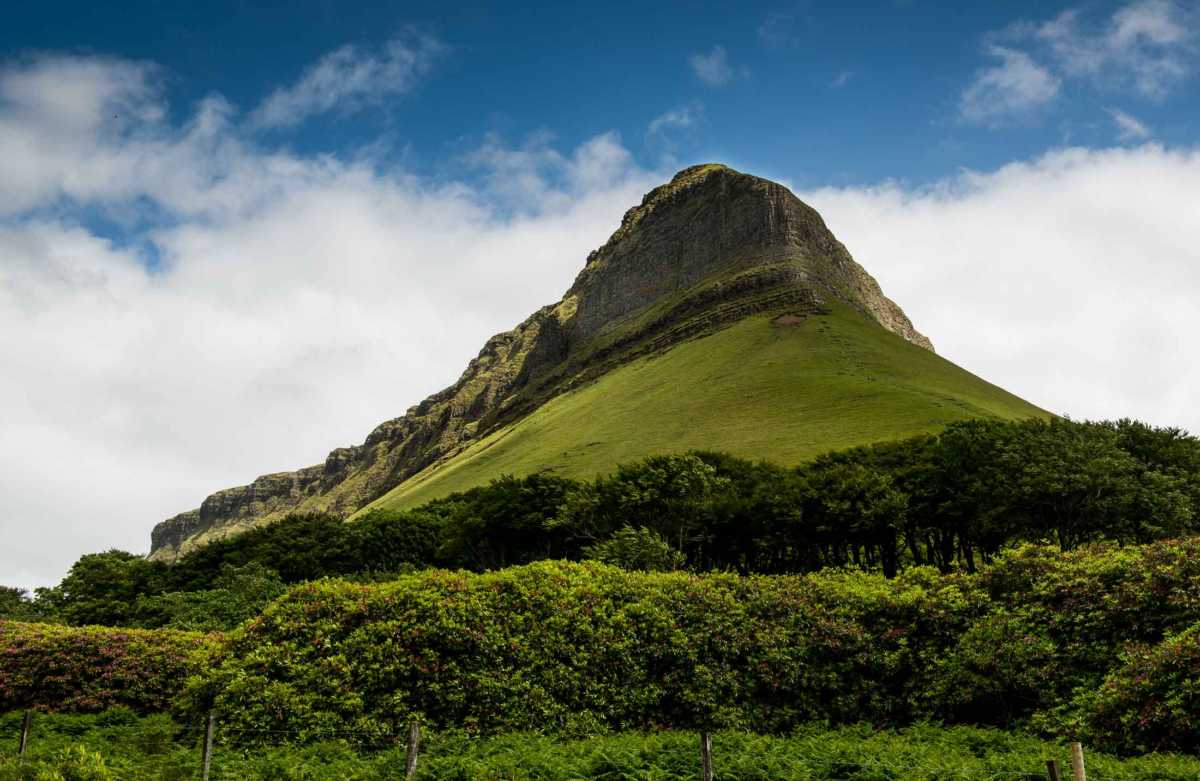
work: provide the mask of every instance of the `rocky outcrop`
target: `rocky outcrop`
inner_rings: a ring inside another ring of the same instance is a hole
[[[558,303],[539,310],[513,330],[490,338],[456,383],[376,428],[361,445],[333,450],[323,464],[293,472],[266,475],[245,486],[218,491],[198,508],[162,522],[152,532],[152,557],[170,560],[205,542],[294,512],[317,511],[350,514],[416,473],[458,452],[473,440],[522,416],[552,397],[588,381],[635,356],[667,349],[759,312],[800,317],[819,310],[832,299],[848,304],[908,341],[930,350],[932,346],[826,227],[819,215],[782,186],[717,164],[687,168],[629,210],[610,239],[590,256],[571,288]]]

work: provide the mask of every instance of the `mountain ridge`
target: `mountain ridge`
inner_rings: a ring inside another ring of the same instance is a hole
[[[560,302],[542,307],[511,330],[491,337],[455,383],[375,428],[361,445],[333,449],[323,463],[292,472],[263,475],[248,485],[218,491],[205,499],[201,507],[159,523],[152,533],[152,557],[170,560],[212,537],[231,533],[299,511],[321,511],[350,515],[437,464],[449,461],[480,439],[519,421],[551,400],[584,386],[639,357],[663,353],[681,342],[703,338],[752,315],[765,312],[798,319],[829,313],[831,304],[850,309],[915,346],[932,352],[932,345],[827,228],[818,213],[779,184],[713,163],[685,168],[626,212],[613,236],[591,254]]]

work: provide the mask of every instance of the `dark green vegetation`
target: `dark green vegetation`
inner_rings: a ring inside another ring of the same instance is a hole
[[[417,717],[431,729],[491,736],[438,761],[467,763],[447,777],[503,777],[515,751],[531,768],[548,762],[570,777],[611,756],[652,765],[638,741],[662,748],[684,737],[614,737],[560,745],[502,734],[534,730],[565,737],[712,727],[786,736],[815,723],[895,729],[925,722],[1000,727],[1061,738],[1071,735],[1110,752],[1200,751],[1200,609],[1200,441],[1138,422],[972,421],[953,423],[938,434],[830,453],[794,469],[708,452],[649,457],[587,482],[548,475],[510,477],[406,511],[373,511],[350,523],[324,514],[297,516],[204,546],[172,566],[117,551],[82,557],[59,586],[28,596],[6,589],[0,607],[13,619],[232,630],[227,636],[0,623],[0,710],[95,711],[118,704],[146,713],[169,708],[186,725],[212,708],[222,715],[229,751],[251,752],[242,776],[327,764],[367,779],[396,752],[367,755]],[[350,735],[333,759],[313,760],[312,748],[257,748],[264,743],[325,744],[330,732]],[[786,747],[793,738],[741,738]]]
[[[375,746],[416,717],[435,729],[460,728],[487,734],[534,729],[567,736],[620,731],[725,727],[783,735],[812,722],[900,727],[923,721],[1010,727],[1057,736],[1082,736],[1098,748],[1115,752],[1200,751],[1200,722],[1193,682],[1200,676],[1196,605],[1200,603],[1200,538],[1135,546],[1093,545],[1070,551],[1030,544],[1005,553],[973,575],[913,567],[897,577],[833,569],[802,576],[740,576],[732,574],[633,573],[605,565],[545,562],[483,574],[427,570],[375,585],[328,580],[297,586],[222,641],[186,634],[4,624],[0,713],[32,707],[83,712],[121,703],[146,711],[169,703],[190,724],[215,707],[234,742],[314,741],[329,733],[352,733],[363,746]],[[133,693],[152,692],[143,701],[95,696],[95,686],[125,675]],[[174,654],[169,671],[161,661],[168,646],[212,650],[202,658]]]
[[[429,566],[486,570],[550,558],[593,559],[632,569],[793,573],[846,565],[891,576],[914,565],[972,572],[1005,547],[1022,542],[1051,542],[1066,550],[1088,542],[1142,543],[1200,532],[1200,441],[1173,429],[1156,429],[1135,422],[1081,423],[1059,420],[1009,423],[970,421],[952,424],[939,434],[826,454],[795,470],[710,452],[653,457],[621,467],[612,475],[583,483],[553,476],[510,477],[407,511],[373,511],[349,523],[327,515],[297,516],[207,545],[171,565],[119,552],[82,556],[57,588],[41,591],[34,602],[12,598],[0,614],[19,619],[38,615],[71,623],[211,630],[230,628],[255,615],[288,585],[331,575],[371,581]]]
[[[405,508],[483,484],[504,474],[523,475],[549,471],[565,477],[589,478],[612,471],[616,465],[662,452],[718,448],[737,457],[763,459],[791,467],[827,451],[933,432],[957,420],[1044,418],[1046,413],[926,350],[913,345],[855,312],[839,306],[826,315],[810,316],[797,325],[777,326],[768,318],[750,318],[712,335],[615,369],[583,388],[550,400],[526,417],[489,435],[455,456],[400,484],[367,508]]]
[[[951,778],[978,781],[1044,781],[1044,760],[1052,756],[1065,765],[1069,754],[1063,745],[992,729],[916,727],[893,732],[854,727],[828,730],[807,729],[790,736],[758,736],[729,730],[713,734],[713,748],[717,777],[723,781],[946,781]],[[528,732],[479,739],[456,731],[428,735],[417,771],[417,781],[533,781],[634,779],[660,781],[693,781],[697,776],[696,736],[691,733],[621,734],[566,741]],[[198,778],[198,730],[183,728],[164,716],[138,718],[127,712],[113,711],[93,716],[38,716],[34,722],[30,757],[23,766],[16,764],[7,746],[0,750],[0,781],[179,781]],[[329,740],[304,746],[237,748],[218,745],[213,762],[213,781],[390,781],[403,777],[405,756],[403,747],[364,752],[342,740]],[[1200,759],[1159,755],[1128,759],[1088,753],[1089,777],[1104,781],[1191,781],[1200,776]],[[17,716],[0,717],[0,738],[18,729]]]
[[[538,729],[568,735],[630,729],[726,727],[782,734],[810,722],[904,725],[920,721],[1024,727],[1055,735],[1080,734],[1110,750],[1200,750],[1200,721],[1188,713],[1186,699],[1159,720],[1173,723],[1172,730],[1126,730],[1122,723],[1155,706],[1156,694],[1180,679],[1194,681],[1199,670],[1163,662],[1197,660],[1192,629],[1200,602],[1200,538],[1140,546],[1091,546],[1065,553],[1049,546],[1026,546],[1005,554],[973,576],[917,567],[893,579],[862,572],[828,571],[798,577],[632,573],[604,565],[546,562],[477,575],[432,570],[373,585],[326,581],[299,586],[233,634],[190,687],[189,706],[196,715],[214,706],[236,730],[292,729],[303,739],[336,728],[383,736],[416,715],[435,727],[467,727],[487,732]],[[1149,676],[1143,688],[1124,685]]]

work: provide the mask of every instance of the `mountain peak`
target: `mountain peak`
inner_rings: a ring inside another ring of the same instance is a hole
[[[897,305],[885,297],[875,281],[832,234],[818,213],[781,184],[737,171],[722,164],[710,163],[684,168],[668,182],[650,191],[638,205],[628,210],[610,239],[591,255],[566,297],[575,301],[575,336],[583,339],[620,325],[627,317],[700,284],[754,271],[776,283],[802,287],[818,296],[838,299],[861,311],[906,340],[932,351],[930,340],[918,332]]]
[[[480,441],[495,437],[555,400],[645,358],[663,355],[682,343],[702,340],[750,319],[791,324],[849,308],[874,330],[880,327],[927,351],[933,348],[828,229],[818,213],[780,184],[711,163],[685,168],[629,209],[608,242],[593,252],[563,299],[537,311],[511,331],[490,338],[456,383],[426,399],[403,415],[377,427],[362,445],[334,450],[324,463],[294,472],[267,475],[246,486],[216,492],[195,509],[157,525],[152,536],[152,553],[171,559],[205,541],[304,510],[351,514],[408,481],[419,481]],[[554,462],[533,464],[535,469],[555,469]]]

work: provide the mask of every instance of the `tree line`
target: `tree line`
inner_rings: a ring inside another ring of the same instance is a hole
[[[84,555],[56,588],[40,589],[32,599],[12,588],[0,592],[0,616],[81,624],[206,629],[230,627],[252,616],[289,584],[331,576],[377,581],[427,566],[489,571],[543,559],[594,559],[629,569],[799,573],[831,567],[852,567],[892,576],[914,565],[973,572],[1007,547],[1023,542],[1051,542],[1066,550],[1091,542],[1141,543],[1196,533],[1200,524],[1200,440],[1179,429],[1153,427],[1137,421],[1089,422],[1028,420],[1023,422],[971,421],[956,423],[936,434],[829,453],[794,469],[710,451],[657,456],[620,466],[613,474],[581,482],[551,475],[512,476],[405,511],[373,511],[350,523],[329,515],[298,515],[210,544],[170,565],[119,551]]]

